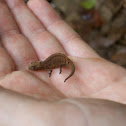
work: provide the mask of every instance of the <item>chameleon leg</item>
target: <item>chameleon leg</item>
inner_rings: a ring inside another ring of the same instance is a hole
[[[49,70],[49,78],[51,76],[52,70]]]
[[[59,74],[61,74],[62,70],[61,66],[60,65],[60,70]]]

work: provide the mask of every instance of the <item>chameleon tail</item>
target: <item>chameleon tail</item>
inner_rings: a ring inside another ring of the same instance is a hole
[[[75,71],[75,67],[72,61],[70,59],[69,62],[69,66],[70,66],[72,70],[70,74],[64,81],[65,83],[66,81],[66,80],[70,78],[74,73]]]

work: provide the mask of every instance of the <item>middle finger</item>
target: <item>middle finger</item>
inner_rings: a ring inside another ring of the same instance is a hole
[[[52,34],[48,32],[44,26],[34,14],[30,11],[26,5],[25,5],[23,0],[6,0],[6,1],[14,16],[16,20],[21,32],[29,39],[34,48],[37,53],[38,57],[41,59],[46,58],[51,54],[58,52],[64,52],[63,48],[61,46],[58,41]]]

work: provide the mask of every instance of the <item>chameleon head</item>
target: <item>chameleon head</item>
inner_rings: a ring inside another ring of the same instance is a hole
[[[36,62],[31,62],[31,63],[28,68],[30,70],[34,70],[35,71],[40,69],[40,62],[38,62],[34,61]]]

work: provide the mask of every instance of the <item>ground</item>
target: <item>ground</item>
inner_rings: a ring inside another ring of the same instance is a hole
[[[91,9],[86,9],[81,6],[82,5],[80,4],[86,0],[72,0],[72,3],[71,0],[53,0],[52,3],[55,8],[65,21],[69,23],[74,30],[79,33],[83,40],[85,41],[93,48],[103,57],[124,67],[126,67],[126,0],[97,0],[95,6]]]

